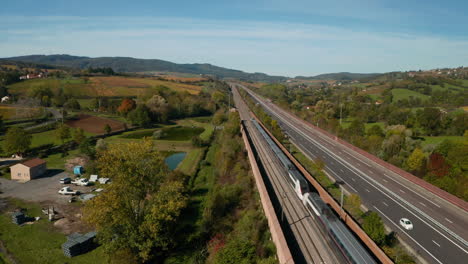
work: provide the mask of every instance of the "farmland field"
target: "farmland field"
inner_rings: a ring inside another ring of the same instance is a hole
[[[444,91],[448,90],[453,91],[459,91],[463,90],[463,88],[458,86],[453,85],[445,83],[443,87],[439,85],[430,85],[433,91]]]
[[[1,115],[3,119],[17,119],[30,118],[34,118],[39,117],[42,113],[42,108],[38,107],[23,107],[11,105],[0,105],[0,115]]]
[[[186,91],[192,94],[198,94],[201,90],[201,86],[147,78],[131,78],[116,76],[109,77],[92,77],[86,80],[84,79],[38,79],[28,80],[8,86],[10,93],[14,95],[28,95],[32,89],[46,87],[50,88],[55,94],[63,87],[64,93],[76,97],[86,97],[111,96],[115,97],[138,96],[150,93],[151,90],[159,86],[165,86],[177,91]]]
[[[95,134],[104,134],[104,126],[108,123],[113,132],[123,130],[124,128],[124,123],[114,120],[106,118],[94,116],[84,114],[80,114],[76,120],[70,120],[66,122],[67,125],[74,128],[82,128],[84,131]]]
[[[160,76],[160,78],[170,81],[191,82],[198,82],[207,80],[206,78],[200,77],[183,77],[172,75],[168,75],[166,76]]]
[[[392,91],[393,97],[394,95],[393,101],[396,102],[400,100],[407,99],[411,98],[409,97],[411,96],[414,98],[419,98],[423,100],[426,100],[430,98],[429,96],[416,92],[411,90],[405,89],[393,89]]]

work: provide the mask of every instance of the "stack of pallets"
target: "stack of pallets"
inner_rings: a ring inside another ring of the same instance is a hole
[[[64,253],[65,256],[69,257],[73,257],[78,255],[83,254],[91,250],[95,247],[94,239],[96,236],[96,232],[89,232],[89,233],[82,235],[78,233],[74,233],[68,236],[67,237],[67,241],[63,244],[62,245],[62,249]]]
[[[20,225],[27,221],[27,219],[23,212],[16,212],[12,214],[12,222],[15,224]]]

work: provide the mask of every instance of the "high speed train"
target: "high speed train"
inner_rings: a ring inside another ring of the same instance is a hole
[[[374,259],[364,248],[356,238],[334,213],[329,206],[329,205],[324,202],[317,193],[310,191],[308,182],[295,166],[266,132],[260,124],[255,119],[251,119],[252,122],[263,137],[267,142],[284,167],[285,167],[288,173],[286,179],[295,192],[298,197],[303,203],[309,213],[317,216],[319,222],[348,262],[349,263],[365,263],[363,264],[377,263]]]

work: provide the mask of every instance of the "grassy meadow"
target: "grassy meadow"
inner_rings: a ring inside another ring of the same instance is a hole
[[[411,97],[415,98],[419,98],[422,100],[426,100],[430,98],[430,96],[425,95],[411,90],[405,89],[394,89],[390,92],[392,92],[393,98],[393,102],[397,102],[397,101],[405,99],[409,99]]]
[[[71,258],[65,257],[60,246],[66,241],[66,236],[58,231],[51,222],[44,218],[32,224],[28,224],[21,226],[16,225],[11,222],[11,215],[7,212],[0,213],[0,225],[2,228],[2,232],[0,232],[0,239],[6,248],[14,257],[17,263],[78,263],[95,263],[96,259],[104,260],[106,257],[101,246],[86,254]],[[27,216],[42,216],[41,207],[37,204],[10,199],[9,201],[14,207],[25,208]]]

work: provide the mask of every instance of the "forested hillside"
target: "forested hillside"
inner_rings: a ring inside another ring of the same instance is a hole
[[[224,68],[208,64],[179,64],[157,59],[141,59],[126,57],[101,57],[95,58],[65,55],[31,55],[29,56],[24,56],[8,58],[8,60],[51,65],[58,66],[62,66],[79,69],[98,68],[111,68],[116,72],[149,72],[154,71],[212,75],[221,78],[234,78],[253,81],[280,81],[287,78],[279,76],[271,76],[261,73],[247,73],[242,71]]]

